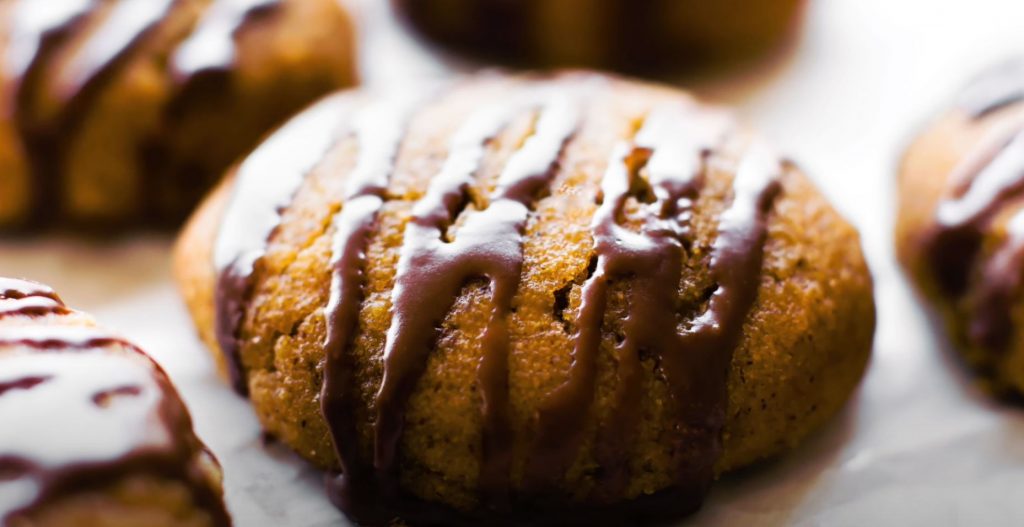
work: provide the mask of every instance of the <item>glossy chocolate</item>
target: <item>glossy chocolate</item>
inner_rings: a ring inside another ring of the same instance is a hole
[[[378,213],[385,203],[386,191],[409,119],[422,98],[413,96],[394,100],[386,99],[372,104],[353,118],[353,132],[359,148],[358,161],[347,178],[342,208],[333,218],[331,295],[325,310],[327,334],[324,344],[324,377],[321,390],[321,409],[329,429],[342,472],[329,482],[332,500],[349,509],[363,505],[374,498],[360,492],[359,484],[373,477],[358,457],[353,409],[352,363],[348,352],[356,331],[365,273],[365,256],[369,235]]]
[[[45,323],[0,327],[0,418],[6,425],[0,429],[0,523],[22,521],[65,497],[84,492],[103,492],[107,487],[133,475],[164,477],[186,484],[196,505],[209,515],[214,525],[231,525],[218,490],[202,472],[199,463],[216,463],[192,432],[190,417],[163,372],[147,356],[125,341],[96,328]],[[49,307],[56,306],[68,312],[52,290],[32,283],[0,278],[0,317],[8,305],[33,300]],[[17,314],[31,317],[54,313],[23,310]]]

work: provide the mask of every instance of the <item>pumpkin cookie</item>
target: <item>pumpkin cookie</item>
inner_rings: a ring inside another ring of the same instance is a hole
[[[252,154],[203,205],[179,239],[174,268],[202,337],[217,353],[238,390],[249,395],[266,430],[306,458],[335,474],[328,492],[341,509],[360,523],[383,523],[397,516],[416,524],[587,524],[672,518],[696,509],[716,476],[789,448],[835,413],[857,385],[869,356],[874,326],[872,289],[855,230],[835,212],[795,165],[783,159],[719,108],[702,105],[681,91],[594,74],[569,73],[546,76],[479,75],[446,87],[417,86],[416,93],[347,92],[331,96],[294,119]]]
[[[11,0],[0,3],[0,231],[53,226],[78,229],[178,225],[230,165],[256,145],[265,133],[318,97],[355,82],[351,20],[335,0]]]
[[[924,295],[940,309],[958,349],[996,393],[1007,394],[1024,392],[1024,334],[1016,329],[1024,323],[1024,289],[1020,288],[1024,274],[1024,59],[1002,64],[977,78],[946,113],[935,121],[907,150],[899,174],[899,210],[895,237],[899,258]]]

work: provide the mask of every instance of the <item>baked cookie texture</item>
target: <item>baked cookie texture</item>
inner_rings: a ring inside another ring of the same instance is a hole
[[[955,345],[970,366],[978,371],[983,385],[1001,395],[1019,394],[1024,388],[1024,339],[1017,329],[1024,320],[1024,291],[1020,288],[1024,265],[1024,60],[1012,60],[983,73],[965,89],[952,107],[936,120],[908,147],[899,170],[899,208],[895,237],[899,259],[922,293],[941,312]]]
[[[0,4],[0,229],[7,231],[50,226],[91,230],[140,226],[177,226],[232,162],[252,148],[272,128],[320,96],[355,82],[353,29],[348,15],[336,0],[10,0]]]
[[[50,288],[31,282],[0,277],[0,418],[4,422],[0,435],[0,523],[5,526],[61,526],[106,527],[143,525],[184,527],[229,526],[231,522],[223,503],[220,465],[193,432],[190,416],[165,373],[137,347],[102,329],[86,314],[69,309]]]
[[[343,92],[325,99],[293,120],[245,160],[195,214],[178,241],[173,267],[200,333],[240,392],[248,394],[266,431],[315,464],[334,473],[328,494],[349,517],[363,524],[381,524],[398,516],[413,524],[602,524],[665,519],[693,511],[717,476],[792,447],[838,411],[860,380],[869,356],[875,322],[871,279],[854,229],[838,215],[795,165],[780,158],[722,109],[702,105],[678,90],[585,72],[549,75],[479,75],[442,87],[418,86],[415,93]]]
[[[533,0],[511,2],[500,0],[393,0],[392,4],[402,19],[420,35],[449,50],[516,65],[533,67],[576,66],[595,67],[635,73],[678,72],[753,59],[779,47],[794,34],[805,4],[804,0],[729,0],[710,2],[699,0],[570,0],[557,1]]]

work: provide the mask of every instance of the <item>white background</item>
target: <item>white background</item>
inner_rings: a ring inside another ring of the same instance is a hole
[[[1024,50],[1024,2],[1017,0],[812,0],[801,38],[789,55],[738,79],[690,81],[705,97],[731,104],[809,172],[835,204],[860,229],[875,279],[879,323],[872,363],[863,385],[842,414],[793,453],[728,478],[717,485],[703,511],[684,524],[702,525],[1024,525],[1024,409],[1003,407],[987,400],[972,388],[894,262],[890,233],[894,209],[893,178],[900,151],[934,112],[945,104],[963,82],[987,64]],[[169,240],[152,237],[101,242],[67,240],[22,241],[0,240],[0,275],[26,277],[52,284],[72,306],[94,313],[103,323],[138,341],[166,367],[189,404],[198,429],[225,465],[228,502],[240,527],[346,525],[324,497],[319,474],[278,446],[263,447],[250,407],[218,381],[168,277]],[[416,76],[444,74],[449,68],[402,33],[379,0],[361,0],[365,78],[370,85],[402,81]]]

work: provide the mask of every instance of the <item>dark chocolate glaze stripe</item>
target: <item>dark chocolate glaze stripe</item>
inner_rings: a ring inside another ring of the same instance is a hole
[[[321,391],[321,410],[329,429],[342,474],[329,483],[329,494],[343,509],[351,509],[372,498],[361,495],[352,500],[350,495],[359,490],[351,488],[353,483],[369,477],[359,461],[353,410],[352,362],[348,351],[356,332],[366,268],[365,255],[370,233],[378,213],[385,203],[386,191],[407,125],[413,111],[423,97],[399,97],[397,101],[386,97],[355,116],[353,127],[359,150],[357,164],[347,178],[342,209],[333,218],[331,295],[325,310],[327,333],[324,345],[325,354],[324,375]]]
[[[730,206],[719,217],[718,236],[712,248],[710,273],[718,285],[706,309],[681,336],[677,349],[685,352],[663,357],[665,372],[673,382],[676,401],[682,409],[683,423],[703,436],[710,456],[693,456],[691,467],[705,479],[696,481],[706,490],[714,478],[713,467],[721,453],[721,433],[725,423],[727,396],[727,384],[733,353],[742,338],[745,320],[755,302],[761,281],[764,247],[768,234],[767,218],[783,188],[780,178],[789,165],[783,162],[764,144],[755,140],[741,159],[733,184],[734,197]]]
[[[281,5],[281,0],[220,0],[208,9],[191,35],[178,46],[171,58],[171,68],[176,77],[189,79],[200,71],[213,70],[224,70],[230,68],[235,60],[236,47],[234,37],[239,28],[243,27],[246,19],[253,14]]]
[[[478,371],[483,407],[483,444],[480,474],[480,489],[493,506],[503,507],[508,497],[514,438],[510,422],[509,379],[508,358],[510,350],[508,319],[512,310],[512,301],[519,287],[523,263],[523,235],[531,208],[531,202],[548,190],[557,172],[558,163],[564,149],[579,126],[581,108],[571,99],[580,95],[570,94],[555,98],[543,107],[534,133],[515,156],[511,158],[501,175],[491,203],[486,210],[469,218],[458,234],[457,244],[463,244],[458,258],[450,260],[449,267],[461,267],[462,283],[478,274],[486,274],[491,280],[493,310],[482,340],[483,355]]]
[[[215,526],[231,525],[217,490],[195,470],[197,456],[206,454],[192,432],[190,417],[163,372],[144,355],[125,341],[95,328],[49,325],[8,327],[0,331],[0,362],[0,419],[6,424],[0,431],[0,494],[0,519],[5,524],[26,517],[66,496],[83,491],[94,491],[136,473],[176,478],[189,486],[197,505],[210,514]],[[110,346],[123,346],[130,355],[118,354],[101,349]]]
[[[241,394],[247,393],[247,385],[239,354],[239,329],[245,312],[256,262],[263,256],[270,236],[280,223],[282,209],[288,205],[292,196],[335,141],[345,116],[345,101],[339,94],[324,99],[295,118],[274,134],[242,163],[237,172],[233,195],[224,214],[214,248],[213,256],[217,279],[215,298],[216,306],[216,334],[219,347],[224,355],[234,388]]]
[[[958,104],[975,118],[982,118],[1013,104],[1024,101],[1024,59],[1015,59],[1004,63],[982,74],[969,85],[961,94]]]
[[[412,217],[406,227],[392,297],[392,316],[384,351],[384,375],[377,396],[377,416],[375,424],[374,467],[383,480],[384,493],[396,492],[395,488],[385,488],[393,481],[399,442],[403,432],[406,403],[423,371],[435,338],[434,324],[442,318],[447,310],[445,290],[461,286],[461,281],[453,286],[444,273],[431,273],[429,267],[440,264],[443,258],[458,256],[460,247],[445,248],[444,233],[454,220],[468,187],[484,159],[487,145],[515,116],[520,108],[514,105],[497,104],[475,113],[456,133],[446,161],[439,174],[432,179],[426,195],[414,206]],[[471,234],[459,230],[460,239]],[[424,270],[430,274],[427,280],[421,274]],[[432,293],[423,291],[428,286]]]
[[[562,149],[578,126],[580,108],[568,96],[552,97],[542,105],[536,128],[510,160],[498,179],[498,185],[484,210],[468,215],[451,243],[443,243],[444,231],[455,219],[449,200],[436,200],[432,209],[424,208],[407,231],[404,266],[400,265],[396,281],[403,287],[395,297],[395,317],[404,319],[393,333],[394,351],[388,366],[402,360],[400,375],[393,385],[382,386],[381,394],[398,385],[414,388],[434,344],[429,334],[452,307],[465,283],[476,276],[489,279],[493,307],[480,340],[482,357],[478,369],[483,428],[479,483],[484,500],[494,507],[501,507],[507,502],[513,437],[509,417],[508,371],[509,337],[508,321],[522,270],[522,236],[532,203],[554,177]],[[464,192],[468,181],[456,178],[435,180],[437,196]],[[396,448],[401,429],[390,432],[378,428],[379,438],[394,438],[391,448]],[[391,451],[379,468],[387,474],[394,462],[395,451]],[[401,423],[404,408],[396,410],[384,408],[398,413],[383,423]],[[400,394],[406,404],[411,390]],[[410,346],[399,347],[399,343],[412,343]]]

